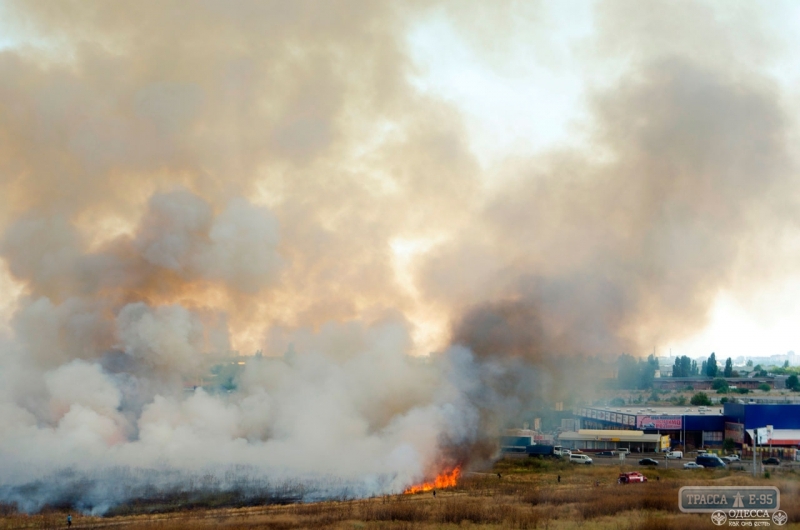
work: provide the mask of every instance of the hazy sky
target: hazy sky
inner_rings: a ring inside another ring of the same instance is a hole
[[[93,9],[98,5],[1,2],[0,45],[6,50],[3,77],[15,80],[0,102],[7,116],[1,132],[23,140],[2,152],[3,226],[31,216],[64,216],[83,240],[81,253],[105,249],[119,235],[134,235],[151,194],[185,188],[205,199],[217,213],[231,196],[244,197],[274,214],[281,261],[270,278],[233,293],[193,281],[169,294],[137,293],[151,303],[181,301],[226,311],[232,345],[246,352],[281,342],[275,329],[317,328],[328,320],[371,319],[386,311],[398,311],[409,321],[417,353],[445,347],[461,317],[472,308],[518,298],[530,277],[558,286],[533,295],[542,306],[587,305],[601,312],[614,305],[612,322],[595,322],[591,315],[548,316],[545,333],[587,334],[573,345],[554,338],[548,346],[608,353],[623,349],[697,355],[771,354],[797,348],[798,293],[795,171],[800,81],[797,28],[800,9],[794,2],[559,2],[424,2],[402,6],[381,4],[349,21],[346,13],[359,8],[345,2],[320,10],[312,4],[288,10],[281,2],[254,8],[234,3],[226,12],[214,2],[200,2],[190,17],[177,15],[187,4]],[[8,246],[0,280],[5,328],[21,294],[56,296],[11,269]],[[639,188],[642,174],[653,182]]]
[[[421,89],[435,93],[456,105],[466,118],[473,149],[486,167],[509,155],[528,154],[585,142],[588,92],[599,85],[610,84],[637,52],[633,50],[604,57],[592,54],[592,39],[597,37],[596,9],[605,2],[567,1],[528,3],[525,10],[516,5],[516,15],[498,26],[496,49],[484,55],[485,49],[470,42],[470,37],[454,27],[444,10],[437,11],[416,25],[409,34],[410,52],[420,70],[415,82]],[[774,281],[768,276],[757,278],[763,285],[745,297],[734,289],[720,289],[708,313],[708,321],[689,337],[669,337],[654,346],[660,354],[703,356],[715,350],[727,355],[767,355],[797,349],[800,342],[800,284],[795,274]],[[718,25],[720,34],[729,31],[726,44],[739,54],[764,53],[766,57],[759,70],[780,86],[780,99],[789,112],[798,110],[800,99],[800,59],[794,51],[800,44],[795,28],[800,21],[800,8],[795,1],[785,1],[766,4],[717,2],[703,3],[711,9],[686,9],[684,22],[674,22],[674,43],[659,43],[665,52],[671,47],[691,51],[692,46],[715,47],[719,35],[709,34],[705,44],[691,33],[691,24]],[[748,13],[756,15],[744,24],[748,30],[735,33]],[[637,9],[629,3],[631,14],[638,17]],[[688,3],[676,3],[680,8],[690,8]],[[660,2],[652,4],[657,10],[664,7]],[[714,20],[691,20],[705,16]]]

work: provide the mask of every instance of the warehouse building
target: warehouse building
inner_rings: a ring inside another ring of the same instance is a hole
[[[653,389],[658,391],[691,389],[696,391],[703,390],[711,390],[713,387],[714,378],[697,376],[695,377],[667,377],[657,378],[653,380]],[[765,377],[735,377],[723,378],[727,383],[730,388],[737,389],[742,388],[750,390],[754,390],[765,384],[772,389],[781,388],[785,381],[785,377],[782,378],[771,376]]]
[[[770,453],[785,459],[794,459],[800,446],[800,403],[767,403],[754,401],[749,403],[733,402],[713,407],[657,407],[639,408],[583,407],[575,410],[579,434],[587,429],[606,432],[639,431],[644,435],[669,436],[672,448],[679,446],[689,451],[700,448],[721,448],[724,440],[730,438],[746,454],[750,454],[756,429],[761,429],[761,444],[774,450]],[[627,447],[628,438],[637,434],[628,434],[612,436],[603,434],[596,442],[607,442],[602,448]],[[573,434],[562,433],[560,441],[567,447],[564,436],[577,440]],[[767,426],[771,427],[767,437],[766,430]],[[607,438],[618,438],[617,442]]]
[[[759,452],[764,455],[777,456],[782,459],[797,460],[797,448],[800,447],[800,404],[786,403],[725,403],[724,410],[726,419],[724,437],[730,438],[743,449],[745,455],[752,455],[751,449],[756,436],[755,431],[760,429],[761,433],[759,444],[762,446]]]
[[[559,442],[564,448],[586,450],[616,450],[622,448],[629,449],[632,453],[655,452],[670,448],[670,437],[657,434],[647,434],[641,431],[633,430],[603,430],[581,429],[576,432],[562,432],[559,437]]]
[[[646,434],[670,437],[672,446],[681,446],[688,450],[704,447],[722,446],[725,423],[723,407],[662,407],[636,408],[584,407],[576,410],[576,416],[580,417],[581,428],[586,429],[621,430],[639,430]]]

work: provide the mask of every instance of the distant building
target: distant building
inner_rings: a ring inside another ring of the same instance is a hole
[[[660,378],[653,381],[653,388],[656,390],[679,390],[690,388],[693,390],[708,390],[712,389],[714,378],[696,376],[696,377]],[[778,378],[771,376],[766,377],[740,377],[724,378],[730,387],[753,389],[758,389],[760,385],[767,384],[771,389],[780,388],[777,383]]]

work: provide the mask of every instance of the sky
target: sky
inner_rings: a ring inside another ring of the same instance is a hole
[[[613,363],[621,353],[731,357],[796,352],[800,280],[800,179],[797,172],[800,105],[799,8],[795,2],[675,1],[474,1],[366,2],[360,1],[1,1],[0,6],[0,469],[0,501],[23,502],[26,512],[59,502],[72,488],[59,469],[97,486],[82,490],[81,510],[100,513],[151,485],[213,474],[224,489],[231,465],[258,479],[280,477],[318,498],[391,493],[458,467],[491,460],[498,432],[545,402],[587,400],[598,374],[576,370],[588,356]],[[196,385],[221,357],[235,353],[255,356],[236,378],[236,392],[222,393]]]
[[[531,154],[568,145],[585,145],[586,138],[582,131],[588,118],[586,99],[591,88],[618,74],[616,65],[603,72],[593,72],[584,65],[582,59],[597,29],[593,13],[599,2],[574,1],[537,3],[535,20],[516,20],[532,31],[546,26],[548,34],[536,42],[522,41],[509,44],[502,54],[484,55],[470,45],[468,37],[459,33],[442,10],[435,12],[408,34],[412,56],[421,71],[415,81],[421,89],[436,93],[456,105],[466,117],[472,147],[485,167],[519,153]],[[707,320],[701,328],[688,336],[669,338],[651,346],[661,355],[685,355],[703,357],[716,350],[735,357],[780,354],[797,347],[800,310],[798,278],[789,276],[773,283],[767,277],[757,293],[743,297],[731,289],[721,289],[707,312]],[[769,34],[777,51],[764,70],[779,86],[786,105],[796,108],[800,91],[800,61],[792,51],[800,42],[792,29],[800,20],[800,8],[794,2],[775,2],[759,13],[765,40]],[[726,8],[720,3],[715,3],[715,15],[724,20]]]
[[[392,43],[402,56],[403,88],[444,108],[472,164],[468,202],[460,214],[473,217],[521,178],[532,165],[546,164],[570,150],[599,164],[616,156],[596,135],[598,93],[616,90],[644,64],[668,57],[691,57],[697,66],[732,77],[753,78],[771,87],[773,99],[785,119],[786,158],[796,156],[788,147],[797,129],[791,118],[800,101],[800,60],[792,52],[800,42],[792,29],[800,14],[794,2],[772,2],[768,7],[742,3],[654,4],[650,12],[630,2],[557,2],[501,3],[493,7],[476,4],[462,10],[449,2],[431,3],[398,16]],[[800,317],[800,305],[792,295],[797,282],[789,263],[781,263],[781,272],[746,272],[746,280],[723,281],[704,294],[703,307],[691,310],[694,323],[673,328],[647,324],[646,339],[634,339],[635,349],[702,356],[716,350],[734,356],[779,353],[795,348],[797,337],[791,325]],[[460,300],[441,300],[426,290],[419,272],[467,221],[455,215],[438,230],[393,220],[397,225],[371,242],[389,248],[386,278],[404,299],[397,307],[412,324],[415,353],[422,354],[447,346]],[[0,46],[44,58],[52,65],[73,63],[76,42],[66,25],[50,20],[37,27],[35,13],[19,18],[7,17]],[[387,164],[369,156],[380,149],[385,139],[408,133],[389,115],[376,132],[356,137],[338,162],[364,166],[361,183],[390,193],[401,185],[394,176],[386,176]],[[286,205],[289,198],[302,200],[303,191],[275,183],[282,178],[294,178],[305,170],[278,160],[273,164],[252,160],[260,166],[251,168],[249,196],[268,206]],[[132,231],[133,210],[141,209],[142,198],[129,201],[125,214],[108,209],[81,223],[96,242]],[[25,284],[5,267],[0,279],[6,297],[0,310],[5,330]],[[241,324],[231,337],[235,349],[250,352],[263,348],[266,325]],[[284,325],[292,319],[261,307],[260,315]],[[370,302],[361,302],[335,318],[358,317]],[[796,246],[791,228],[780,227],[788,233],[777,245]],[[144,184],[158,190],[182,179],[163,178],[160,184]],[[241,153],[242,146],[229,136],[227,151]],[[476,293],[469,306],[497,295]],[[105,47],[125,45],[98,34]],[[467,281],[492,283],[478,273]],[[312,318],[309,325],[318,326],[324,319]],[[350,109],[353,124],[361,119]],[[15,4],[4,2],[0,8],[11,9]],[[237,171],[228,164],[218,171]],[[500,260],[521,260],[508,254]],[[6,171],[7,184],[15,177]],[[638,335],[631,329],[625,339]],[[308,294],[320,298],[331,293]]]

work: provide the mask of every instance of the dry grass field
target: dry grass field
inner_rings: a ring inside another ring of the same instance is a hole
[[[233,530],[258,529],[286,530],[307,528],[342,529],[381,529],[390,530],[468,528],[495,529],[664,529],[715,528],[708,514],[684,514],[678,511],[678,489],[686,485],[775,485],[781,489],[781,507],[789,516],[789,524],[781,528],[800,528],[800,505],[797,501],[800,488],[800,475],[793,472],[773,473],[770,479],[754,478],[742,472],[730,471],[646,470],[650,482],[643,484],[618,485],[615,480],[620,470],[618,466],[587,466],[533,459],[499,461],[493,473],[468,473],[460,478],[456,487],[431,493],[392,496],[343,502],[219,509],[197,509],[156,513],[146,506],[126,511],[139,513],[101,518],[73,514],[73,528],[194,529],[216,528]],[[47,512],[36,515],[17,514],[8,506],[0,508],[0,529],[23,528],[65,528],[65,512]]]

